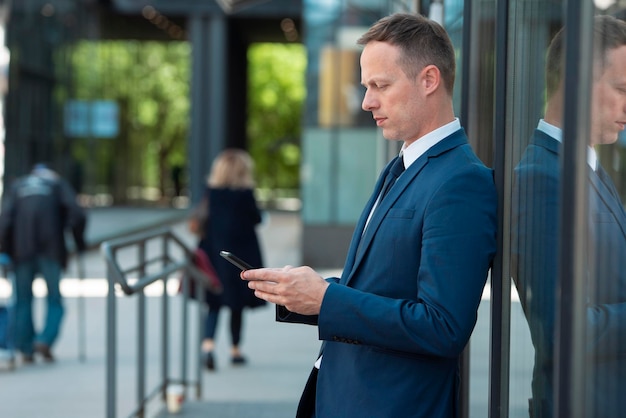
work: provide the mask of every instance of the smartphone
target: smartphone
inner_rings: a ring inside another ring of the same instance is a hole
[[[239,268],[243,271],[255,268],[249,264],[233,254],[227,251],[220,251],[220,255],[231,263]]]

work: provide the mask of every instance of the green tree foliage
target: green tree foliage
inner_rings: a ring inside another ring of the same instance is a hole
[[[189,126],[189,89],[190,47],[187,42],[145,42],[129,41],[92,42],[85,41],[75,44],[72,55],[74,91],[73,98],[84,100],[108,99],[116,101],[120,106],[120,132],[116,139],[100,139],[86,138],[82,146],[85,163],[91,171],[91,183],[110,185],[117,202],[126,200],[128,190],[142,190],[148,187],[157,188],[163,196],[169,185],[170,171],[173,166],[184,164],[186,157],[186,142]]]
[[[260,187],[272,190],[281,189],[297,190],[299,186],[301,116],[306,93],[305,84],[306,54],[305,49],[301,44],[254,44],[248,50],[249,72],[249,93],[248,126],[249,150],[256,163],[258,183]]]

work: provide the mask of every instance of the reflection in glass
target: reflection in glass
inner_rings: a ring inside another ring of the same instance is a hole
[[[589,204],[587,278],[587,364],[580,367],[586,367],[587,417],[620,417],[626,409],[626,398],[623,394],[626,381],[626,214],[612,180],[598,161],[594,146],[615,143],[626,122],[626,23],[604,15],[594,19],[594,51],[590,131],[587,166],[579,168],[588,170]],[[555,313],[558,291],[559,214],[561,205],[572,204],[560,200],[560,181],[568,181],[561,178],[560,163],[562,142],[569,140],[562,137],[563,95],[565,87],[563,80],[563,34],[561,30],[549,46],[546,62],[547,103],[544,117],[540,120],[529,144],[514,171],[512,214],[512,270],[524,312],[528,322],[535,351],[535,360],[529,409],[531,417],[552,417],[554,413],[554,383]]]

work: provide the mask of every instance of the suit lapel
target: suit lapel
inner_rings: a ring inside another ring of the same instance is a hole
[[[624,235],[626,236],[626,214],[623,205],[613,193],[611,189],[612,184],[607,184],[601,180],[599,173],[590,172],[590,181],[593,188],[598,195],[600,200],[605,204],[617,222]],[[603,170],[600,165],[597,170]],[[607,181],[611,181],[609,178]]]
[[[390,191],[385,198],[375,210],[364,232],[363,230],[367,219],[380,191],[384,179],[390,167],[391,161],[387,166],[379,178],[374,192],[362,214],[355,230],[341,281],[347,284],[349,282],[372,242],[384,218],[406,188],[420,181],[419,175],[431,160],[452,149],[467,143],[467,140],[463,128],[445,138],[428,150],[407,168]]]
[[[428,162],[428,158],[422,156],[411,165],[398,179],[395,184],[386,197],[375,210],[366,229],[363,233],[360,244],[357,248],[356,257],[354,266],[358,265],[373,239],[383,220],[398,198],[410,183],[416,178],[423,168]]]
[[[386,176],[390,169],[392,163],[391,160],[383,170],[376,183],[374,190],[361,214],[361,215],[355,227],[351,241],[342,275],[341,282],[346,282],[348,277],[352,270],[352,266],[354,266],[357,253],[361,246],[361,241],[363,238],[363,234],[366,223],[373,206],[382,188]]]

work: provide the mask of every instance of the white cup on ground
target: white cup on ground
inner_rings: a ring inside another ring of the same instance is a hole
[[[166,391],[166,400],[168,412],[171,414],[176,414],[180,412],[184,399],[185,395],[184,386],[180,384],[168,384]]]

